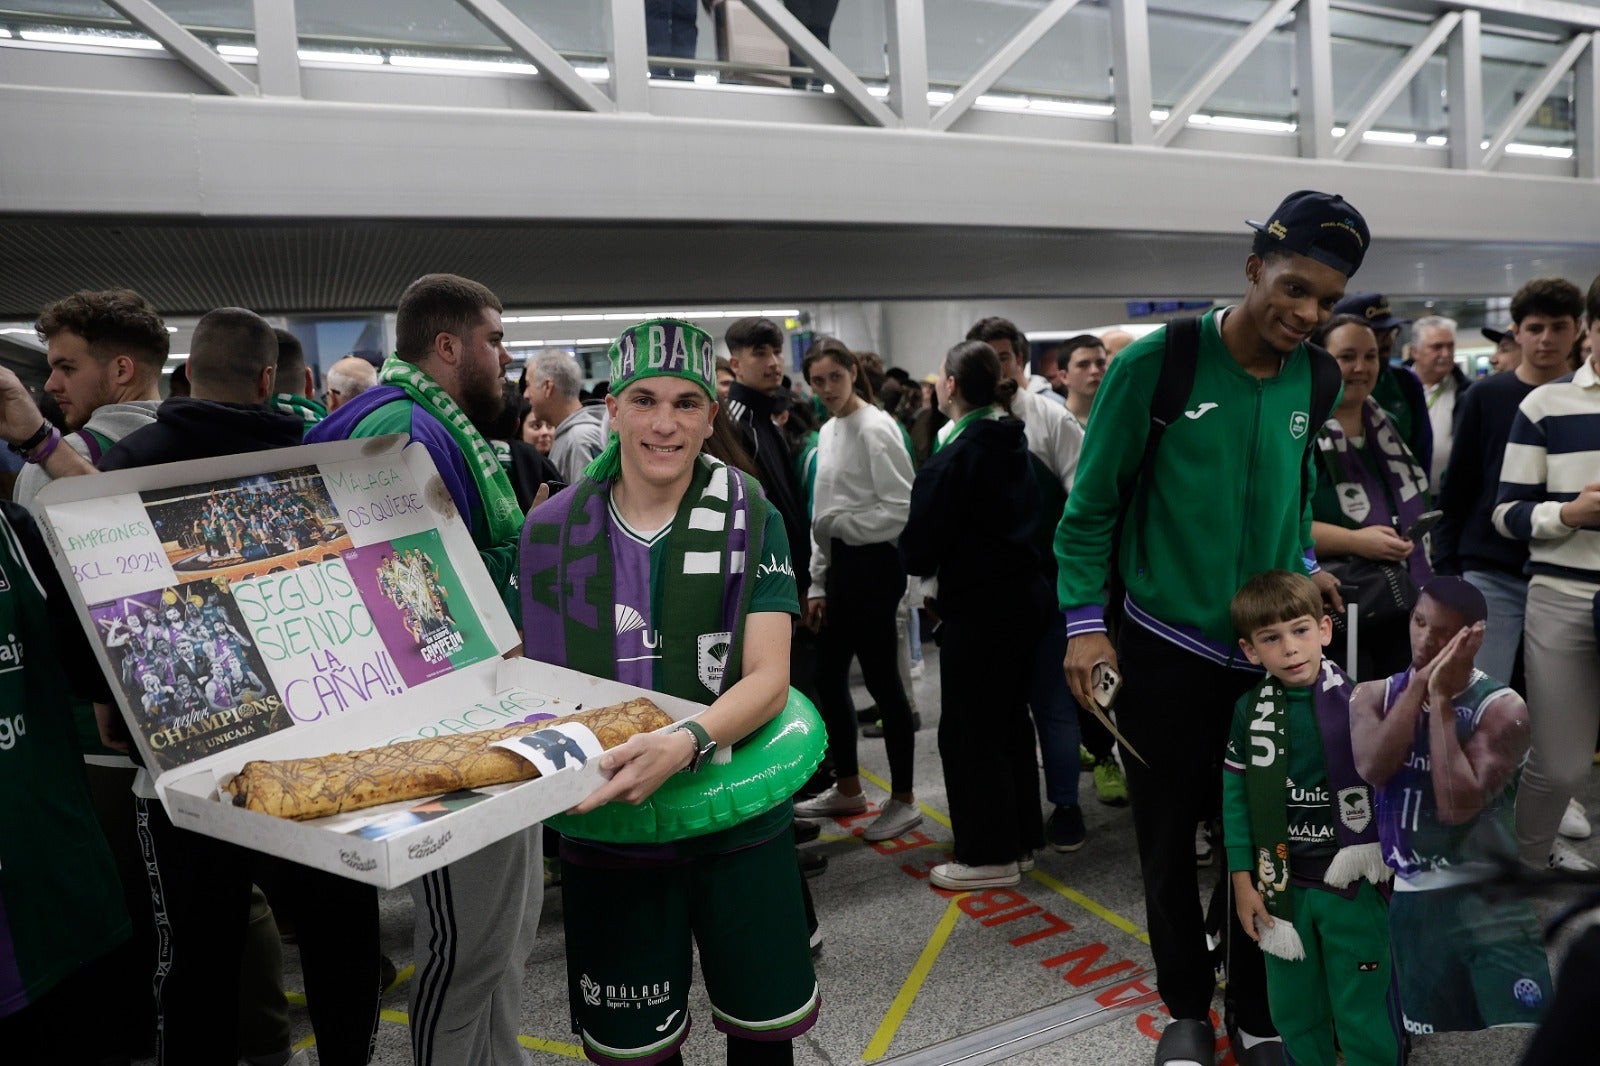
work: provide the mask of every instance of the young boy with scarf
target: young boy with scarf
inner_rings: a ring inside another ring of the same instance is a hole
[[[1224,832],[1235,905],[1241,923],[1265,954],[1269,1007],[1290,1061],[1307,1066],[1335,1066],[1335,1034],[1348,1066],[1394,1066],[1401,1062],[1401,1015],[1393,989],[1387,903],[1375,885],[1389,878],[1378,839],[1371,788],[1357,775],[1350,736],[1350,681],[1321,651],[1332,637],[1318,588],[1306,577],[1274,569],[1251,578],[1232,599],[1231,614],[1242,651],[1269,676],[1237,702],[1224,766],[1223,793]]]
[[[532,510],[520,553],[524,648],[528,657],[710,705],[694,722],[633,737],[601,758],[609,781],[556,823],[562,834],[563,906],[572,1023],[591,1062],[632,1066],[677,1063],[690,1026],[691,937],[697,947],[717,1029],[726,1034],[728,1062],[734,1066],[788,1066],[794,1038],[815,1024],[819,1004],[793,843],[790,795],[814,766],[758,809],[712,802],[706,764],[717,747],[731,747],[737,773],[782,775],[753,737],[783,711],[788,690],[791,619],[800,609],[784,524],[754,479],[702,453],[716,414],[714,341],[691,323],[661,318],[631,327],[611,346],[610,442],[576,484]],[[700,806],[706,823],[690,834],[662,833],[656,820]],[[644,817],[619,826],[614,811],[591,812],[615,800],[637,805],[656,797]]]

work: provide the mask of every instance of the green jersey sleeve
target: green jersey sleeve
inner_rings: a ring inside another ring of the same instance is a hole
[[[750,614],[775,612],[799,615],[799,608],[797,588],[787,536],[781,516],[775,508],[769,508],[763,532],[762,558],[754,561],[756,583],[752,594]]]

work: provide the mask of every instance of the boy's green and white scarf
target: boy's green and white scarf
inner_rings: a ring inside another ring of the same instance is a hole
[[[400,388],[414,402],[436,418],[446,429],[463,453],[485,513],[490,544],[503,544],[515,539],[522,524],[523,514],[512,486],[492,447],[445,389],[418,367],[391,355],[379,371],[379,381]]]
[[[1293,925],[1288,820],[1285,796],[1289,776],[1288,699],[1284,685],[1270,676],[1249,695],[1249,747],[1247,768],[1229,762],[1228,769],[1245,774],[1251,841],[1256,860],[1255,881],[1275,925],[1258,928],[1262,950],[1288,960],[1304,959],[1304,947]],[[1322,743],[1329,790],[1335,809],[1335,828],[1340,847],[1323,879],[1331,887],[1343,889],[1361,877],[1378,884],[1391,876],[1379,845],[1372,788],[1356,772],[1350,734],[1349,704],[1353,689],[1348,677],[1331,661],[1324,658],[1322,674],[1312,687],[1312,705]]]
[[[525,651],[528,657],[700,702],[708,702],[741,676],[744,627],[756,581],[749,569],[763,558],[763,532],[770,507],[752,480],[712,457],[701,455],[666,538],[661,601],[668,617],[651,618],[649,547],[617,531],[609,506],[611,484],[586,478],[534,510],[528,517],[522,548],[522,584]],[[618,655],[619,632],[659,632],[659,659],[630,659]],[[640,616],[620,619],[623,605]]]

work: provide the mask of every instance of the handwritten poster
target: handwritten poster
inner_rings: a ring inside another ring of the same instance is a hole
[[[297,723],[315,722],[369,702],[400,694],[405,684],[342,557],[237,583],[231,587],[241,614],[281,692],[289,713]]]

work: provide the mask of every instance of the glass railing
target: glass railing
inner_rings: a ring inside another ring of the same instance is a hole
[[[510,49],[456,0],[295,0],[300,47],[306,58],[360,55],[370,63],[427,69],[465,60],[517,61]],[[646,10],[653,74],[711,83],[764,85],[826,91],[822,80],[739,0],[727,0],[708,9],[697,3],[693,27],[666,27]],[[1072,9],[1001,77],[977,108],[1026,106],[1031,110],[1109,118],[1116,88],[1107,5],[1084,3]],[[1152,104],[1158,122],[1270,6],[1270,0],[1154,0],[1148,10]],[[939,106],[1044,9],[1047,0],[927,0],[925,10],[930,101]],[[1431,16],[1410,12],[1336,9],[1330,15],[1334,120],[1338,127],[1350,123],[1431,26]],[[1283,134],[1294,130],[1299,116],[1293,19],[1278,26],[1214,92],[1191,122]],[[1565,46],[1559,26],[1543,32],[1494,25],[1486,17],[1482,36],[1484,135],[1490,141]],[[596,82],[608,78],[611,30],[608,0],[504,0],[513,13]],[[0,27],[20,36],[83,35],[159,48],[113,8],[99,0],[0,0]],[[889,31],[884,0],[842,0],[828,24],[809,27],[828,41],[834,54],[880,97],[887,92]],[[1368,139],[1441,146],[1448,135],[1447,62],[1442,47],[1382,115]],[[162,9],[231,59],[247,56],[254,37],[251,0],[157,0]],[[1575,142],[1574,81],[1569,72],[1542,104],[1513,147],[1529,154],[1568,154]]]

